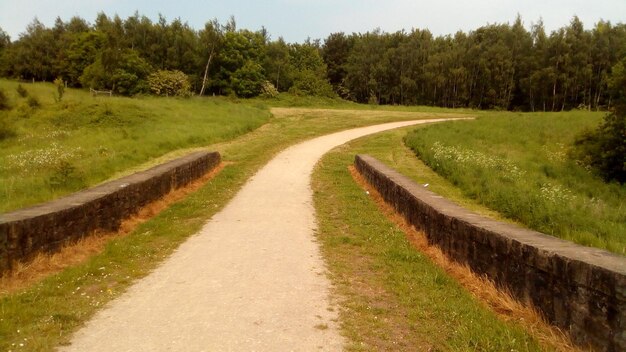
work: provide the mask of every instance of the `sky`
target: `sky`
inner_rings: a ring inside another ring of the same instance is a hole
[[[195,29],[201,29],[206,22],[215,18],[224,23],[233,15],[239,28],[257,30],[264,26],[274,40],[282,36],[287,42],[301,42],[307,39],[323,39],[333,32],[366,32],[379,28],[384,31],[393,32],[404,29],[409,31],[413,28],[429,29],[436,35],[452,34],[460,30],[469,31],[487,24],[512,22],[519,13],[528,29],[541,18],[548,32],[567,25],[574,15],[578,16],[588,29],[601,19],[613,23],[626,22],[626,0],[463,0],[459,1],[445,0],[275,0],[254,1],[232,0],[14,0],[0,0],[0,27],[9,34],[12,40],[16,40],[26,27],[36,17],[47,26],[52,26],[57,16],[66,21],[75,16],[80,16],[92,24],[98,12],[103,11],[110,16],[117,14],[124,19],[137,11],[155,21],[160,13],[169,21],[179,18]]]

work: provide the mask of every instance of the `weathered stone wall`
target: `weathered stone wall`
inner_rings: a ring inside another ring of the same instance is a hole
[[[485,274],[499,285],[508,289],[519,299],[531,303],[542,312],[549,321],[568,332],[576,343],[601,351],[626,351],[626,258],[603,250],[582,246],[537,232],[489,219],[471,212],[429,191],[370,156],[358,155],[355,161],[356,168],[381,194],[386,201],[390,204],[414,226],[425,233],[430,243],[438,246],[452,259],[467,264],[477,273]]]
[[[162,164],[151,169],[112,181],[50,202],[0,215],[0,273],[10,270],[18,261],[27,260],[37,253],[54,251],[66,242],[78,239],[97,230],[116,231],[123,220],[136,213],[141,207],[162,197],[172,190],[179,188],[204,175],[218,165],[221,159],[219,153],[202,151]]]

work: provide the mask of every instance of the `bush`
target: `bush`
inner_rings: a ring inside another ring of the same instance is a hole
[[[261,92],[261,96],[265,98],[274,98],[278,97],[279,93],[279,92],[276,88],[271,82],[267,81],[266,81],[262,83]]]
[[[607,115],[597,129],[592,131],[586,131],[579,135],[574,142],[574,148],[569,155],[579,163],[587,167],[596,170],[606,181],[610,181],[614,180],[622,184],[626,182],[626,114],[624,110],[620,109],[613,113]]]
[[[0,110],[9,110],[11,107],[8,98],[5,93],[4,90],[0,89]]]
[[[60,102],[61,102],[62,99],[64,94],[65,88],[65,83],[62,78],[58,77],[53,82],[57,89],[57,94],[55,97],[55,101]]]
[[[79,79],[82,86],[97,89],[102,89],[111,90],[119,94],[130,96],[141,93],[147,92],[147,85],[145,79],[152,69],[148,62],[142,58],[133,50],[127,49],[115,55],[107,53],[98,58],[91,64],[85,68]],[[111,59],[115,56],[115,60]]]
[[[163,96],[176,96],[189,97],[191,94],[191,86],[188,77],[183,72],[176,70],[172,71],[168,70],[160,70],[153,73],[148,76],[148,85],[151,92],[156,95]]]
[[[249,60],[240,68],[233,73],[231,77],[231,89],[238,97],[249,98],[257,96],[261,93],[262,87],[264,81],[263,70],[261,66],[253,61]]]
[[[335,98],[337,94],[333,91],[332,87],[325,78],[322,78],[313,71],[311,70],[303,70],[294,74],[294,81],[292,86],[289,90],[290,93],[302,96],[313,96]]]
[[[20,84],[17,85],[16,91],[20,97],[25,98],[28,96],[28,91]]]

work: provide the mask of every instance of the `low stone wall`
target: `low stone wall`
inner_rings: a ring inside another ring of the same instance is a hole
[[[575,343],[601,351],[626,351],[626,258],[603,250],[582,246],[534,231],[486,218],[471,212],[431,192],[373,158],[365,155],[356,155],[355,166],[368,182],[378,190],[386,201],[390,204],[414,226],[425,233],[430,243],[438,246],[452,259],[470,266],[475,272],[486,275],[500,286],[508,289],[519,299],[531,303],[542,312],[549,321],[568,332]]]
[[[218,165],[221,159],[219,153],[202,151],[162,164],[151,169],[112,181],[50,202],[0,215],[0,273],[11,270],[16,262],[26,260],[38,253],[55,251],[62,244],[81,238],[97,230],[116,231],[123,220],[134,214],[142,207],[162,197],[171,191],[187,184],[201,177]]]

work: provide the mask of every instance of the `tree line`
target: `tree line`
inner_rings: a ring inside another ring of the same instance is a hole
[[[51,81],[61,77],[70,87],[88,87],[96,89],[109,89],[123,95],[132,95],[149,92],[148,75],[162,71],[181,72],[186,75],[194,92],[203,94],[236,95],[242,97],[251,97],[261,94],[269,82],[281,91],[289,91],[299,94],[330,95],[335,94],[325,77],[326,69],[320,54],[319,42],[310,42],[290,44],[281,39],[271,41],[265,29],[254,31],[237,28],[234,18],[222,24],[215,20],[206,23],[203,29],[195,30],[179,19],[169,22],[161,15],[156,23],[137,13],[125,19],[100,13],[92,25],[77,16],[65,22],[58,17],[53,27],[48,28],[36,19],[28,25],[24,33],[14,43],[0,28],[0,75],[24,80]]]
[[[442,106],[535,111],[557,111],[575,108],[606,109],[611,107],[618,93],[610,82],[621,80],[626,64],[626,25],[600,21],[587,30],[576,16],[565,26],[547,34],[541,20],[527,31],[519,17],[511,24],[490,24],[466,33],[461,31],[453,35],[434,36],[427,28],[389,33],[378,30],[365,33],[333,33],[323,40],[308,40],[303,43],[287,43],[281,38],[272,41],[265,29],[254,31],[238,29],[233,18],[223,24],[215,20],[206,23],[203,29],[195,30],[179,19],[169,22],[161,16],[156,23],[138,13],[125,19],[100,13],[93,26],[77,16],[66,22],[58,19],[50,29],[35,19],[14,42],[0,29],[0,74],[5,77],[50,81],[60,77],[71,86],[113,90],[118,93],[129,95],[148,92],[147,77],[156,71],[180,71],[186,75],[193,91],[200,95],[213,94],[251,97],[276,91],[307,95],[336,96],[363,103]]]

